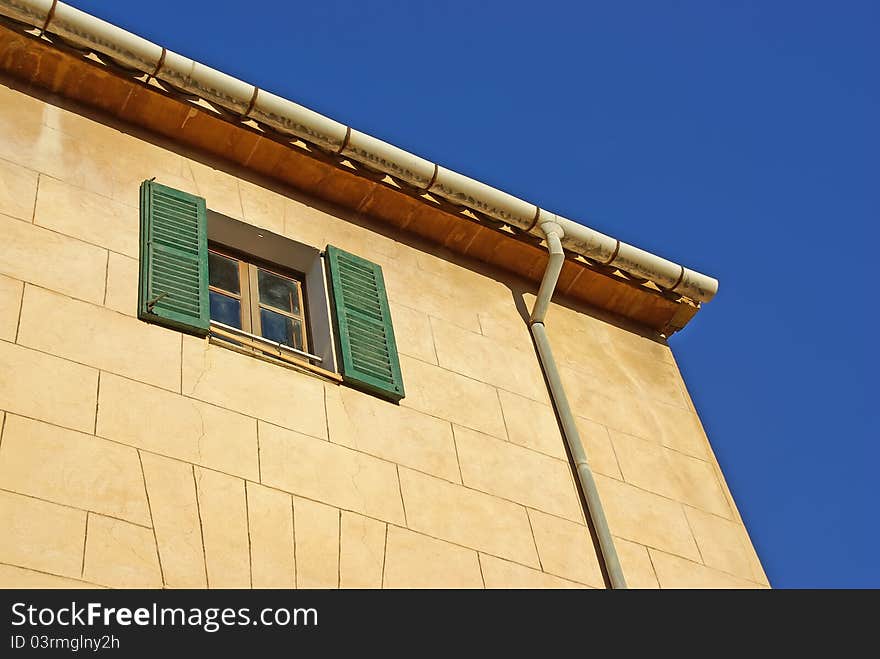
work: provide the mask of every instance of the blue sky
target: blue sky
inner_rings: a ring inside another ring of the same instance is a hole
[[[112,0],[72,0],[72,4],[188,56],[297,101],[345,123],[661,255],[720,278],[720,292],[671,342],[709,435],[772,584],[777,587],[880,587],[877,471],[880,455],[877,415],[878,321],[875,263],[880,209],[880,38],[880,2],[577,2],[345,0],[248,3],[200,0],[152,0],[149,7]]]

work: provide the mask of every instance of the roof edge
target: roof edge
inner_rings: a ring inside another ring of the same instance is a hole
[[[57,0],[0,0],[0,14],[57,37],[78,48],[86,48],[109,58],[119,65],[147,75],[235,114],[243,121],[256,121],[329,152],[350,158],[364,166],[390,176],[403,184],[473,210],[541,238],[540,224],[549,220],[558,223],[564,232],[562,243],[565,248],[601,265],[613,267],[635,277],[653,282],[659,289],[686,297],[698,303],[710,301],[718,290],[717,280],[546,210],[491,186],[458,173],[331,119],[305,107],[176,53]]]

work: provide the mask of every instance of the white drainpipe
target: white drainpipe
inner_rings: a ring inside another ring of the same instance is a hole
[[[529,321],[530,328],[542,368],[548,383],[551,397],[577,476],[578,482],[586,503],[588,519],[598,541],[601,561],[612,589],[626,589],[626,583],[591,469],[562,383],[545,329],[544,320],[565,259],[562,243],[564,231],[559,222],[545,221],[540,224],[540,230],[545,235],[550,256]]]

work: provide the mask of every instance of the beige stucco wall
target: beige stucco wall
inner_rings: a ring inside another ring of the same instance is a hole
[[[273,191],[198,160],[11,89],[0,86],[0,513],[0,586],[281,587],[603,587],[603,580],[532,344],[520,312],[534,300],[532,286],[379,227],[291,192]],[[329,242],[382,264],[387,282],[407,394],[399,407],[348,388],[136,320],[139,184],[153,175],[163,183],[204,196],[213,210],[320,248]],[[553,304],[547,326],[601,491],[628,582],[633,587],[759,587],[767,583],[667,345],[583,309]]]

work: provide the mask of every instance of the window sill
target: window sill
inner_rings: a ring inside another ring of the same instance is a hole
[[[264,351],[266,347],[257,345],[255,341],[251,342],[246,338],[228,334],[212,326],[211,333],[208,338],[210,344],[219,346],[259,360],[285,367],[305,374],[312,375],[340,385],[343,381],[340,375],[324,369],[292,356],[269,354]],[[230,342],[234,340],[242,345],[236,345]]]

